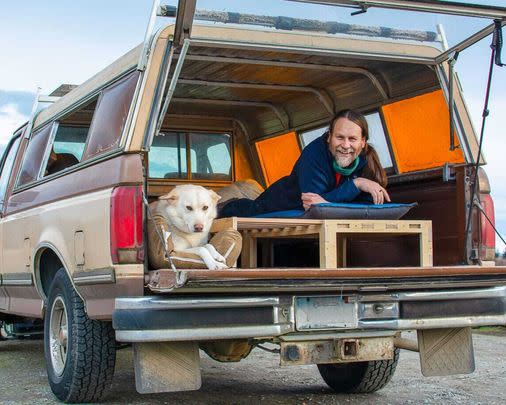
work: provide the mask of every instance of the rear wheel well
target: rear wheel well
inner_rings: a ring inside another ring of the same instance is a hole
[[[45,298],[47,298],[52,282],[56,274],[60,268],[64,267],[61,261],[55,252],[48,248],[46,248],[40,255],[38,269],[39,276],[41,289],[44,294]]]

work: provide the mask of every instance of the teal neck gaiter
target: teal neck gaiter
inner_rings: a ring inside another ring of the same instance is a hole
[[[358,155],[353,164],[346,168],[343,168],[338,165],[334,159],[332,163],[334,171],[344,176],[348,176],[352,174],[353,172],[357,167],[359,163],[359,158]]]

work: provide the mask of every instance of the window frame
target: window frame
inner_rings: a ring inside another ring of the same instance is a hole
[[[12,177],[13,171],[16,167],[16,163],[22,146],[23,136],[24,131],[23,130],[14,134],[11,138],[6,146],[2,159],[0,163],[0,177],[3,173],[3,172],[7,158],[12,149],[14,144],[19,140],[19,142],[14,157],[13,163],[10,169],[9,175],[3,195],[0,189],[0,217],[2,217],[5,205],[7,194],[8,196],[9,186],[13,179]],[[17,179],[17,172],[16,174],[16,181]]]
[[[19,168],[17,173],[13,188],[13,193],[26,189],[31,187],[40,181],[39,174],[40,176],[40,166],[36,178],[26,183],[19,185],[20,178],[23,171],[23,165],[27,156],[27,152],[33,137],[33,135],[39,131],[41,131],[47,126],[51,125],[51,128],[41,161],[41,167],[44,160],[48,145],[50,142],[51,135],[53,130],[53,126],[54,122],[49,121],[38,127],[36,129],[32,128],[30,134],[25,134],[25,138],[27,138],[26,146],[21,157]]]
[[[393,149],[391,139],[391,137],[382,111],[381,106],[379,108],[369,112],[366,114],[370,114],[376,112],[379,114],[380,119],[383,130],[385,137],[386,144],[390,155],[391,163],[392,161],[392,166],[386,169],[385,168],[386,176],[399,174],[396,158]]]
[[[179,129],[175,128],[169,129],[170,128],[160,130],[160,132],[167,133],[176,133],[184,135],[184,143],[186,148],[186,152],[185,156],[186,160],[186,177],[178,178],[160,178],[148,176],[149,181],[187,182],[192,181],[198,183],[221,183],[228,184],[235,181],[235,159],[234,136],[235,130],[203,130]],[[207,179],[195,179],[192,177],[191,154],[191,142],[190,138],[192,133],[206,135],[210,134],[227,135],[229,136],[230,144],[231,174],[231,178],[227,180]],[[149,156],[148,161],[149,163]]]
[[[50,154],[54,141],[57,132],[59,127],[59,121],[53,121],[52,126],[46,147],[43,157],[41,166],[39,169],[38,175],[36,181],[37,181],[45,177],[48,177],[52,175],[46,176],[44,176],[45,171],[47,167]]]

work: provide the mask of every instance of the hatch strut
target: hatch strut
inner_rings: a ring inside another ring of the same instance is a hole
[[[455,139],[454,134],[455,130],[454,117],[454,67],[460,53],[456,51],[453,57],[449,59],[448,64],[449,62],[449,90],[448,88],[449,95],[448,100],[449,110],[450,118],[449,116],[450,130],[450,151],[454,151],[457,147],[455,145]]]
[[[483,112],[482,113],[482,120],[477,158],[475,161],[474,170],[471,174],[473,177],[470,183],[471,187],[471,196],[467,220],[466,227],[466,245],[469,246],[472,214],[474,206],[481,207],[480,202],[475,200],[475,197],[477,189],[478,170],[480,163],[484,132],[486,120],[489,115],[488,104],[489,104],[490,92],[493,75],[494,67],[496,65],[500,67],[504,66],[501,60],[501,54],[503,41],[502,32],[502,28],[503,22],[500,20],[494,20],[495,27],[491,45],[491,54],[486,92]],[[504,240],[495,227],[494,229],[501,239]],[[486,216],[487,219],[490,223],[490,219]]]

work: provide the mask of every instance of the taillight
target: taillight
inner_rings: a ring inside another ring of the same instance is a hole
[[[480,220],[481,240],[479,252],[479,256],[482,261],[490,261],[495,259],[495,232],[492,226],[483,213],[480,213]],[[492,198],[490,194],[480,194],[480,199],[483,210],[486,215],[495,226],[494,206]]]
[[[142,263],[144,259],[143,234],[143,195],[141,186],[124,186],[113,189],[111,197],[110,216],[110,230],[111,252],[112,262],[115,264]]]

